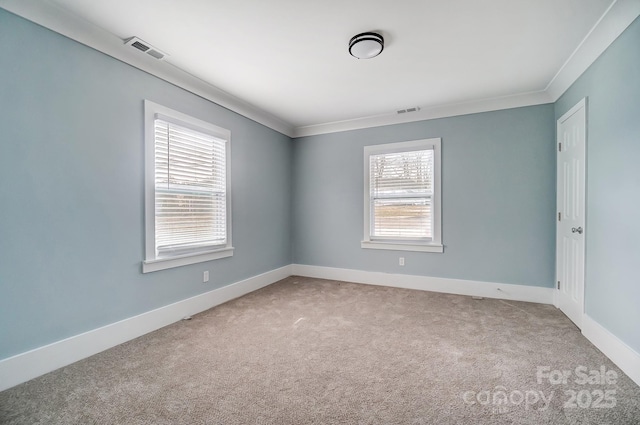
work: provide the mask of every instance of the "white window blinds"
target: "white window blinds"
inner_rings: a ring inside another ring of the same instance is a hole
[[[433,239],[434,153],[433,149],[377,154],[369,156],[370,189],[370,239],[387,240],[418,240],[429,241]]]
[[[227,244],[227,223],[226,140],[165,119],[157,114],[154,121],[155,155],[155,244],[157,257],[181,254]]]

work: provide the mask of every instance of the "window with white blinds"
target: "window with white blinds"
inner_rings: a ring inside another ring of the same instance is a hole
[[[225,257],[231,255],[229,216],[228,169],[229,131],[147,101],[145,107],[147,133],[147,168],[147,256],[142,268],[151,271]]]
[[[394,249],[442,252],[440,218],[440,138],[365,147],[365,236],[362,247],[367,248]]]
[[[225,157],[226,141],[198,131],[155,117],[155,203],[156,219],[155,224],[156,254],[161,257],[176,252],[186,252],[203,247],[212,247],[226,244],[226,186]]]

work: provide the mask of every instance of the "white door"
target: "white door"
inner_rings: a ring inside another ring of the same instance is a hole
[[[558,307],[581,329],[584,309],[585,241],[585,198],[586,107],[586,99],[583,99],[557,121],[557,215],[557,235],[556,250]]]

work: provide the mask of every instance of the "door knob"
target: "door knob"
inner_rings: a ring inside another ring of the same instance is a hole
[[[583,231],[582,227],[574,228],[576,227],[572,228],[572,233],[576,233],[581,234],[583,233]]]

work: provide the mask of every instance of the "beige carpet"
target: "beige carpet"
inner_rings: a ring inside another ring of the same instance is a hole
[[[295,277],[291,277],[266,288],[64,368],[0,393],[0,422],[4,424],[616,424],[640,424],[640,389],[583,337],[567,318],[551,306],[467,297]],[[569,371],[565,383],[561,371]]]

